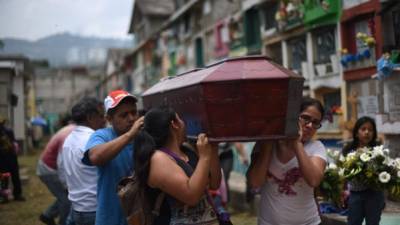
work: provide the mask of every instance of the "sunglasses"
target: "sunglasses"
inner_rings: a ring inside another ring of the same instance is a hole
[[[321,127],[322,125],[320,120],[313,119],[313,118],[307,115],[300,115],[299,117],[299,121],[304,125],[306,125],[310,123],[311,123],[313,128],[316,129],[322,128]]]

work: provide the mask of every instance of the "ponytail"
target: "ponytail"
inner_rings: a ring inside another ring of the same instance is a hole
[[[141,129],[138,133],[134,140],[134,158],[133,156],[134,162],[134,170],[137,177],[141,186],[146,186],[148,177],[149,177],[150,166],[150,162],[151,158],[155,151],[155,143],[153,137],[147,132],[143,129]]]
[[[176,120],[176,112],[170,108],[166,107],[158,107],[151,110],[145,114],[144,122],[144,126],[138,133],[134,140],[134,167],[135,173],[143,187],[146,187],[148,176],[149,178],[150,164],[150,160],[156,149],[163,147],[167,142],[170,135],[170,127],[171,121]]]

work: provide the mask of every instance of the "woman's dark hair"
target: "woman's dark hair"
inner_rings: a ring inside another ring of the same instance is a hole
[[[358,131],[362,125],[363,126],[366,123],[371,123],[373,128],[373,136],[371,140],[368,144],[367,146],[369,147],[373,147],[379,145],[379,143],[377,140],[377,130],[375,121],[372,118],[365,116],[363,117],[362,117],[357,120],[353,129],[352,136],[353,134],[353,141],[349,143],[349,144],[345,146],[342,152],[345,156],[352,151],[358,148],[359,142]]]
[[[170,136],[170,129],[171,121],[176,120],[176,112],[172,109],[168,107],[159,107],[152,109],[145,114],[143,128],[139,132],[135,138],[134,143],[135,154],[134,155],[134,169],[135,173],[139,180],[140,184],[144,187],[147,185],[147,181],[149,174],[150,164],[150,160],[156,149],[157,149],[165,145],[168,140]]]
[[[147,111],[146,109],[141,109],[139,110],[138,111],[138,116],[140,117],[145,115]]]
[[[301,102],[300,109],[300,113],[307,109],[309,106],[313,106],[316,107],[321,114],[321,119],[325,118],[324,117],[324,108],[320,101],[316,99],[308,97],[303,97]]]
[[[99,113],[98,108],[100,106],[102,106],[102,101],[101,103],[98,99],[91,97],[87,97],[82,99],[72,107],[71,112],[71,116],[73,121],[77,124],[83,124],[87,122],[87,119],[90,115]]]

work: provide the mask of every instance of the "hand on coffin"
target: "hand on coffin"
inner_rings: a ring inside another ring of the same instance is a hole
[[[208,137],[203,133],[202,133],[198,135],[197,143],[196,144],[198,152],[199,158],[209,159],[211,157],[213,150],[211,145],[208,140]]]
[[[280,149],[285,149],[289,148],[289,149],[294,151],[295,150],[302,146],[303,146],[302,140],[303,136],[302,125],[300,121],[298,123],[298,136],[294,138],[290,138],[282,140],[279,140],[278,143]]]

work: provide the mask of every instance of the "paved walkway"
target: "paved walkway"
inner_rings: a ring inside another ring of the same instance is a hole
[[[386,200],[386,206],[384,210],[385,213],[395,213],[399,214],[400,217],[400,202],[396,202],[388,200]],[[398,224],[400,225],[400,223]]]

